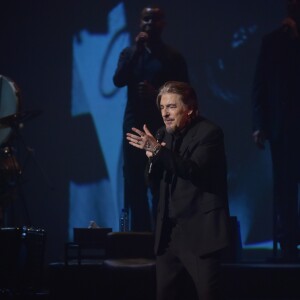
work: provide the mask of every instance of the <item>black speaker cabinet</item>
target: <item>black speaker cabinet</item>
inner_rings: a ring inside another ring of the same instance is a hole
[[[17,227],[15,228],[0,228],[0,289],[18,290],[31,289],[35,289],[39,287],[41,283],[43,270],[46,232],[42,229],[37,229],[26,227],[21,228]]]

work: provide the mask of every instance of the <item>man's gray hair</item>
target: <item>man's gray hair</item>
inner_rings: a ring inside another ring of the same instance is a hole
[[[198,116],[199,112],[198,106],[197,97],[196,93],[192,86],[185,82],[173,81],[167,81],[160,89],[157,98],[156,103],[159,110],[160,108],[160,104],[162,95],[169,93],[177,94],[181,96],[181,100],[188,108],[193,110],[193,112],[191,116],[193,118],[197,116]]]

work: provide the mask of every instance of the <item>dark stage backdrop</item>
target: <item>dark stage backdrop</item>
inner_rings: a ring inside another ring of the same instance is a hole
[[[23,122],[21,136],[14,140],[23,174],[19,186],[19,196],[8,204],[5,222],[7,226],[19,226],[26,225],[45,229],[47,233],[46,256],[48,262],[63,258],[64,243],[72,238],[72,227],[87,227],[90,220],[95,220],[98,225],[118,230],[118,219],[122,204],[122,175],[121,128],[123,113],[126,102],[126,89],[115,89],[112,83],[112,75],[115,69],[119,53],[125,46],[131,43],[138,31],[139,13],[147,1],[109,1],[93,0],[67,1],[11,0],[1,7],[0,16],[1,45],[0,50],[0,74],[8,77],[17,83],[21,91],[20,110],[42,110],[41,114]],[[240,223],[243,247],[257,247],[268,246],[272,237],[272,202],[271,167],[269,149],[262,151],[257,150],[251,139],[251,106],[250,99],[252,79],[262,35],[279,26],[285,13],[283,0],[262,0],[242,1],[236,0],[192,1],[156,1],[167,13],[167,26],[164,33],[164,40],[182,52],[186,58],[192,83],[199,95],[199,103],[203,114],[217,123],[224,129],[228,162],[228,178],[231,215],[237,216]]]

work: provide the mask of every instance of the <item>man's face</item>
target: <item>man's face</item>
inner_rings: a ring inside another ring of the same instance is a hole
[[[180,95],[172,93],[167,93],[162,95],[160,103],[160,108],[162,117],[166,127],[167,132],[173,133],[182,129],[188,124],[192,110],[187,107],[182,101]]]
[[[287,0],[287,7],[289,16],[291,16],[297,22],[299,22],[300,20],[300,0]]]
[[[140,27],[141,31],[148,33],[149,36],[159,36],[161,33],[165,25],[165,22],[163,18],[162,11],[158,8],[144,8],[142,12],[140,23]]]

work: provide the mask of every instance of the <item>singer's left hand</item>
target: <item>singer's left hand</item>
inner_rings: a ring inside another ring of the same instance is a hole
[[[130,133],[126,133],[126,137],[129,142],[129,144],[137,148],[142,149],[146,151],[146,155],[149,157],[153,156],[153,152],[159,143],[157,142],[155,138],[149,130],[145,124],[143,127],[143,131],[136,128],[132,128],[132,131],[136,133],[137,134]]]

